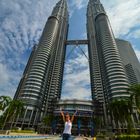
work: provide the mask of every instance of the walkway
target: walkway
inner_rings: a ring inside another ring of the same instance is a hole
[[[56,136],[35,136],[37,137],[33,136],[2,136],[4,137],[0,136],[0,140],[62,140],[62,137]],[[80,137],[76,137],[72,136],[71,139],[72,140],[93,140],[93,138]]]
[[[76,137],[72,136],[70,140],[93,140],[93,138],[80,137]],[[54,136],[49,138],[47,139],[49,140],[62,140],[62,137]]]

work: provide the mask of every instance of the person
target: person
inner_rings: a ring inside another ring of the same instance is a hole
[[[69,113],[65,113],[67,114],[65,116],[63,112],[60,108],[61,115],[65,124],[64,127],[63,136],[63,140],[69,140],[71,135],[72,123],[77,112],[78,111],[75,112],[71,118],[70,120],[70,116]]]
[[[80,133],[81,123],[81,119],[79,118],[77,122],[78,130],[78,134],[80,137]]]

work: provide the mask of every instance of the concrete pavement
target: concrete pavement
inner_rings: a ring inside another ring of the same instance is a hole
[[[10,136],[12,137],[8,136],[2,137],[1,135],[0,140],[62,140],[62,137],[58,136],[39,136],[35,137],[29,136]],[[76,136],[71,136],[71,139],[69,140],[93,140],[93,138],[82,137],[80,136],[74,137]]]
[[[93,140],[93,138],[90,138],[78,136],[77,137],[71,136],[71,139],[69,140]],[[46,139],[47,140],[62,140],[62,137],[57,136],[53,136]]]

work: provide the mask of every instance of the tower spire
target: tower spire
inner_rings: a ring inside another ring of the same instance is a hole
[[[67,14],[65,13],[68,13],[67,8],[67,4],[66,0],[60,0],[56,5],[53,10],[51,16],[54,16],[58,18],[59,19],[61,18],[59,17],[63,17]]]
[[[89,0],[88,9],[89,10],[91,10],[91,13],[94,14],[94,18],[95,18],[100,14],[105,14],[106,15],[105,9],[104,8],[101,2],[99,1],[101,0]]]

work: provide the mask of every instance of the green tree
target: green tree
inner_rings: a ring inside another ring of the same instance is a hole
[[[136,105],[138,113],[140,114],[140,84],[134,84],[136,85],[131,85],[128,90],[129,94],[130,92],[132,103]]]
[[[51,124],[53,120],[54,116],[53,118],[53,115],[49,115],[43,118],[43,123],[48,126],[51,126]]]
[[[4,121],[5,115],[4,115],[12,100],[11,97],[7,96],[0,96],[0,109],[1,113],[0,120],[0,128],[2,128]]]
[[[92,118],[94,123],[95,132],[97,135],[98,131],[100,133],[102,125],[102,116],[98,115],[100,116],[97,116]]]
[[[9,106],[6,110],[3,115],[4,122],[3,125],[3,129],[5,126],[6,122],[11,121],[11,129],[13,124],[13,123],[16,117],[20,114],[21,114],[22,111],[24,111],[24,103],[20,100],[12,100]]]
[[[124,130],[125,126],[125,122],[127,122],[127,127],[130,126],[132,126],[131,113],[132,113],[131,109],[132,111],[132,107],[130,99],[126,99],[124,100],[116,100],[112,101],[109,105],[110,114],[112,118],[112,120],[114,119],[116,126],[117,129],[119,129],[119,123],[121,123],[122,130]]]
[[[109,105],[109,107],[110,115],[112,119],[110,119],[115,121],[116,128],[118,129],[119,127],[120,114],[118,105],[118,101],[114,100],[116,101],[112,101]]]
[[[48,132],[49,131],[51,130],[51,125],[53,121],[54,117],[53,115],[48,115],[44,117],[42,121],[45,127],[45,129],[44,133],[46,132],[46,128]]]
[[[11,97],[7,96],[0,96],[0,111],[3,111],[8,107],[12,100]]]

